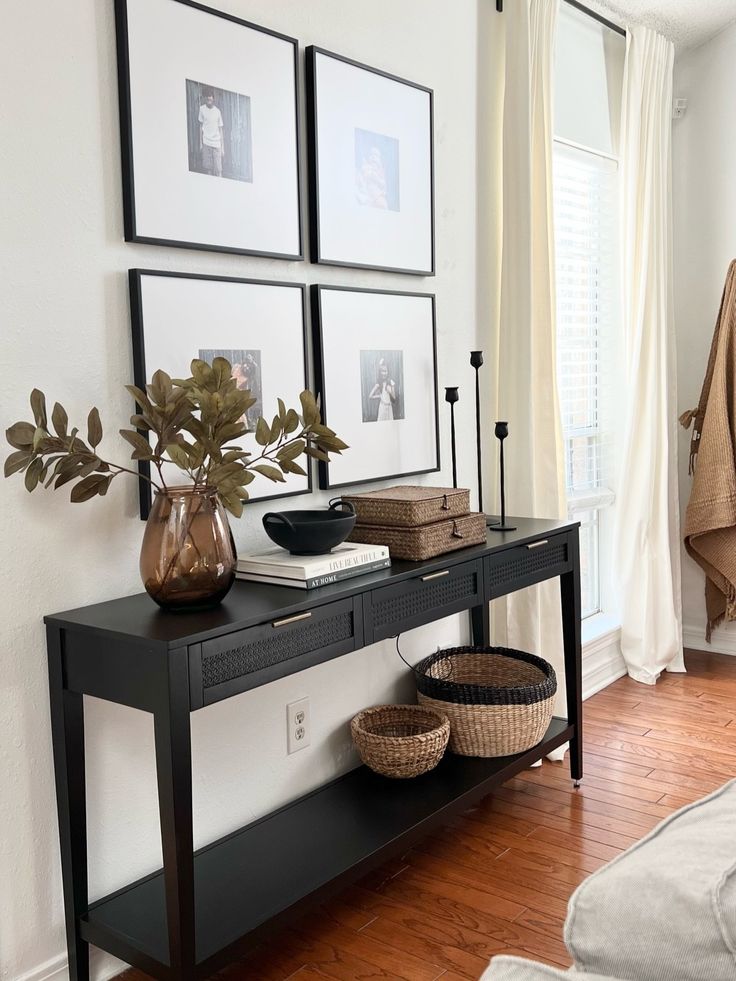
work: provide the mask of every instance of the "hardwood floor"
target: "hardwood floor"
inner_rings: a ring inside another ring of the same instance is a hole
[[[591,873],[641,837],[674,810],[710,792],[736,774],[736,657],[688,652],[686,675],[665,675],[654,689],[623,678],[585,703],[585,776],[581,788],[573,790],[565,763],[549,763],[523,773],[449,827],[428,838],[400,860],[383,867],[216,977],[222,981],[322,981],[326,978],[347,981],[458,981],[477,979],[495,953],[512,953],[564,967],[571,964],[561,936],[569,894]],[[131,970],[126,981],[145,977]]]

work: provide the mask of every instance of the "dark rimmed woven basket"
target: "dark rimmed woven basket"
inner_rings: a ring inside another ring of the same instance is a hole
[[[541,741],[550,723],[557,686],[556,675],[551,665],[542,658],[526,652],[497,647],[460,647],[440,651],[424,659],[414,669],[420,704],[446,714],[451,728],[449,747],[452,752],[462,755],[484,757],[502,757],[525,751]]]
[[[446,749],[450,733],[450,723],[443,712],[419,705],[381,705],[361,711],[351,720],[351,734],[362,761],[376,773],[393,778],[411,778],[427,772],[437,766]]]

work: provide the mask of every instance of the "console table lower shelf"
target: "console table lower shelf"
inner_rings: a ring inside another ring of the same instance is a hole
[[[448,753],[436,769],[413,780],[397,781],[378,776],[362,766],[260,820],[194,853],[195,901],[195,942],[198,976],[205,977],[232,956],[245,939],[260,940],[265,925],[270,929],[304,910],[300,905],[305,898],[318,899],[339,890],[341,885],[405,849],[436,825],[444,823],[523,769],[572,738],[575,730],[564,719],[553,718],[543,741],[531,750],[509,757],[490,759],[462,757]],[[91,905],[80,924],[83,939],[130,958],[131,948],[150,960],[148,970],[161,978],[168,974],[169,954],[163,869]]]

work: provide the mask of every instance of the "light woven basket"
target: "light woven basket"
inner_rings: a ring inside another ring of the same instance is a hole
[[[351,722],[351,734],[362,761],[374,772],[393,778],[411,778],[427,772],[437,766],[447,746],[451,725],[443,712],[417,705],[381,705],[359,712]]]
[[[476,544],[486,543],[486,522],[485,515],[480,513],[472,513],[462,517],[439,521],[416,527],[390,527],[356,524],[348,537],[348,541],[369,544],[383,544],[387,546],[392,558],[421,561]]]
[[[353,495],[342,495],[342,501],[352,503],[357,515],[357,524],[409,528],[467,515],[470,511],[470,494],[469,489],[405,485],[399,485],[390,488]]]
[[[451,729],[449,749],[459,755],[483,757],[500,757],[514,755],[535,746],[542,740],[551,720],[557,684],[554,670],[545,660],[529,653],[502,648],[464,647],[440,651],[416,665],[415,674],[420,704],[448,715]]]

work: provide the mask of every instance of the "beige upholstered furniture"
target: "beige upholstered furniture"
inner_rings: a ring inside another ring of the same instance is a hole
[[[709,796],[672,814],[646,837],[589,878],[577,890],[570,900],[564,938],[575,965],[569,973],[517,958],[496,956],[480,981],[550,981],[556,979],[583,981],[734,981],[736,977],[736,779]]]

